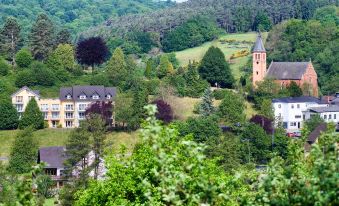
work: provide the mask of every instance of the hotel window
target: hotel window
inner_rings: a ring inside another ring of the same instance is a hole
[[[41,108],[40,106],[41,111],[48,111],[48,104],[41,104]]]
[[[92,98],[96,100],[99,99],[99,95],[93,95]]]
[[[23,112],[23,105],[21,104],[17,104],[16,106],[17,112]]]
[[[43,115],[44,115],[44,119],[47,120],[48,118],[48,112],[44,112]]]
[[[58,104],[52,104],[52,110],[55,111],[59,111],[59,109],[60,105]]]
[[[294,104],[291,104],[291,108],[294,109]]]
[[[54,119],[58,119],[59,117],[59,112],[52,112],[52,118]]]
[[[22,103],[23,101],[23,96],[16,96],[16,102],[18,103]]]
[[[336,115],[335,113],[333,119],[336,119]]]
[[[324,119],[326,120],[327,119],[327,115],[324,115]]]
[[[66,119],[73,119],[73,112],[66,112],[65,115]]]
[[[332,115],[330,113],[329,117],[329,120],[332,119]]]
[[[83,120],[84,118],[85,120],[85,112],[79,112],[79,119]]]
[[[80,99],[82,99],[82,100],[87,98],[86,95],[82,95],[81,94]]]
[[[299,109],[300,108],[300,104],[297,104],[297,108]]]
[[[79,104],[79,110],[81,111],[85,111],[87,107],[87,104]]]
[[[73,105],[74,104],[66,104],[65,107],[66,111],[70,111],[74,110]]]

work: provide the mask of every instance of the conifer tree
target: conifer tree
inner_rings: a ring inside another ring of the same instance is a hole
[[[66,29],[62,29],[62,30],[58,32],[56,36],[56,40],[55,45],[58,46],[60,44],[71,44],[71,36],[70,32]]]
[[[36,98],[32,98],[26,107],[25,111],[19,124],[19,128],[22,129],[32,126],[35,129],[43,129],[44,127],[44,118],[42,112],[41,112],[35,99]]]
[[[19,117],[18,116],[17,111],[9,100],[5,99],[1,99],[0,102],[0,130],[3,130],[16,129],[18,126]]]
[[[38,143],[36,139],[34,138],[33,134],[33,130],[30,126],[24,130],[19,132],[15,139],[13,144],[11,148],[11,151],[9,161],[9,169],[10,171],[15,173],[20,174],[26,173],[32,170],[32,166],[36,163],[36,159],[38,150]]]
[[[7,18],[4,26],[1,30],[0,35],[0,47],[1,51],[0,52],[6,55],[8,55],[8,57],[11,61],[13,66],[15,65],[15,55],[19,48],[20,37],[20,33],[21,29],[16,19],[11,17],[10,17],[8,18]]]
[[[186,82],[185,93],[186,96],[193,97],[200,97],[208,86],[209,86],[207,82],[200,77],[197,67],[197,64],[195,63],[189,63],[188,67],[187,72],[183,75]]]
[[[209,116],[214,113],[215,109],[213,105],[213,101],[212,92],[210,88],[207,88],[204,93],[202,99],[202,101],[200,105],[200,112],[199,110],[200,115],[205,116]]]
[[[153,66],[154,68],[154,63],[152,59],[151,58],[149,59],[148,60],[146,64],[145,73],[145,77],[149,79],[151,79],[154,75]]]
[[[201,62],[200,69],[199,67],[199,72],[202,78],[208,81],[211,85],[211,86],[215,86],[215,84],[217,84],[222,87],[231,88],[235,81],[233,76],[231,72],[229,64],[225,61],[225,57],[221,50],[219,48],[211,46],[208,50],[204,56]]]
[[[45,60],[52,51],[54,46],[55,41],[54,40],[54,26],[52,22],[48,17],[46,14],[40,14],[37,19],[35,23],[33,24],[30,36],[30,40],[31,50],[33,55],[36,60]]]
[[[121,82],[126,80],[127,72],[127,65],[125,60],[125,56],[121,48],[116,48],[113,54],[106,67],[106,69],[110,77],[111,82],[114,86],[118,86]]]
[[[158,69],[158,77],[161,78],[162,78],[168,75],[169,74],[173,74],[174,72],[174,68],[172,64],[169,60],[167,56],[168,55],[162,55],[160,59],[160,63]]]

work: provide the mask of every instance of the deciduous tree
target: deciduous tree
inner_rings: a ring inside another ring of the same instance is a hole
[[[23,68],[27,68],[32,63],[33,59],[31,52],[27,48],[23,48],[19,50],[16,55],[16,62],[19,67]]]
[[[236,94],[231,91],[225,91],[225,95],[224,98],[219,106],[219,114],[222,119],[231,126],[234,126],[235,124],[242,123],[245,121],[246,116],[244,112],[245,108],[244,101],[240,96]]]
[[[76,57],[79,63],[84,65],[91,66],[99,65],[103,63],[106,59],[108,55],[108,49],[105,42],[104,41],[101,37],[90,37],[92,38],[85,39],[78,42],[76,50]]]

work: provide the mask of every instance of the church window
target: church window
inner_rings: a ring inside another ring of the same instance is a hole
[[[256,74],[258,75],[259,74],[257,70]]]
[[[258,60],[256,63],[259,64]]]

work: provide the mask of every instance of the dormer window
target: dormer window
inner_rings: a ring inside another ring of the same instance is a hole
[[[87,98],[86,95],[80,95],[80,97],[78,98],[82,99],[82,100]]]
[[[112,98],[111,95],[106,95],[108,96],[105,98],[110,99]]]
[[[92,98],[95,99],[99,99],[99,95],[93,95]]]
[[[69,93],[66,97],[66,99],[72,99],[72,97]]]

